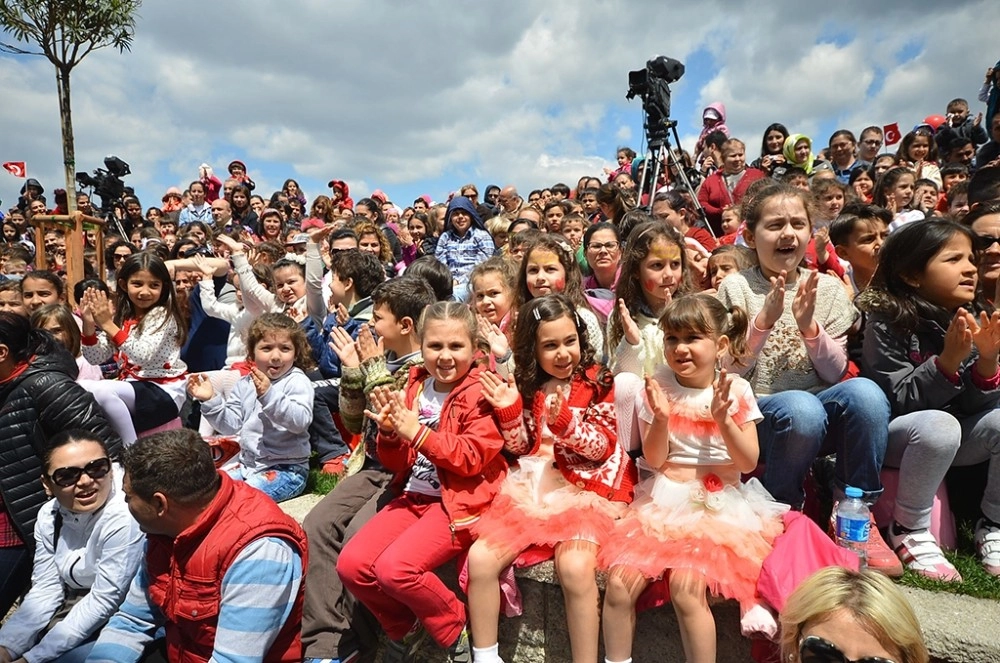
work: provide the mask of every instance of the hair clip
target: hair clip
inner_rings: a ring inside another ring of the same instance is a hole
[[[558,240],[555,243],[564,251],[569,254],[573,253],[572,247],[568,243]]]
[[[306,262],[306,257],[303,255],[291,253],[286,253],[284,257],[285,260],[291,261],[303,266],[305,266]]]
[[[539,309],[539,307],[537,307],[533,309],[533,316],[536,321],[540,322],[541,320],[541,315]]]

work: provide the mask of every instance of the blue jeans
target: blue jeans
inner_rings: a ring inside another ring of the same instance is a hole
[[[836,482],[839,489],[851,486],[862,489],[869,503],[873,502],[882,492],[879,474],[886,451],[890,406],[882,390],[873,382],[865,378],[851,378],[816,394],[793,390],[760,397],[757,402],[764,418],[757,426],[762,462],[766,464],[762,482],[775,499],[795,507],[800,507],[804,501],[803,482],[814,460],[821,455],[836,454]]]
[[[231,478],[242,481],[268,495],[276,502],[281,502],[299,496],[305,490],[308,474],[308,465],[277,465],[261,470],[256,470],[239,464],[231,467],[224,468]]]

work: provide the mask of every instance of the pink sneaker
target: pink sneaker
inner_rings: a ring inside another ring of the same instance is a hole
[[[888,534],[888,542],[906,567],[918,574],[931,579],[946,582],[962,582],[962,577],[952,564],[946,559],[933,535],[926,529],[903,533],[898,536],[894,535],[890,526]]]

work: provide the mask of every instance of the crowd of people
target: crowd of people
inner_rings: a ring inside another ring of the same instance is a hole
[[[961,582],[931,527],[935,494],[951,467],[988,463],[986,486],[966,485],[981,502],[974,541],[986,572],[1000,576],[1000,315],[994,308],[1000,289],[1000,70],[990,69],[980,95],[986,116],[958,98],[906,134],[893,154],[878,127],[833,132],[824,148],[776,123],[765,128],[758,156],[728,130],[724,105],[709,105],[693,152],[678,151],[659,168],[625,146],[603,174],[520,194],[516,186],[461,186],[444,202],[423,195],[401,206],[379,189],[355,202],[343,179],[310,201],[293,178],[266,198],[237,160],[221,181],[207,163],[185,189],[170,187],[155,208],[126,192],[100,234],[91,226],[81,238],[50,224],[37,246],[31,217],[69,211],[64,190],[48,205],[41,182],[26,180],[20,201],[2,219],[0,261],[0,615],[22,600],[0,629],[0,661],[370,661],[384,632],[387,661],[410,661],[428,636],[455,661],[501,662],[499,618],[522,607],[512,569],[552,558],[564,594],[572,660],[597,661],[601,631],[606,662],[631,661],[636,613],[653,596],[670,597],[687,661],[716,660],[716,630],[708,596],[738,600],[743,631],[780,641],[784,660],[929,660],[913,613],[886,577],[910,571],[941,581]],[[829,508],[856,487],[870,506],[881,500],[885,471],[899,474],[890,518],[872,525],[861,560],[825,537],[825,554],[796,549],[792,532],[835,530]],[[312,471],[339,478],[299,527],[276,504],[304,493]],[[762,571],[777,554],[816,575],[774,595],[761,590]],[[86,274],[79,283],[66,282],[66,242],[82,243]],[[441,566],[457,558],[464,600],[441,578]],[[93,215],[91,199],[80,191],[73,207]],[[598,595],[597,571],[607,571],[606,595]]]

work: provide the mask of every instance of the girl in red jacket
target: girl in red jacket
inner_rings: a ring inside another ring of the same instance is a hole
[[[494,503],[475,528],[480,537],[470,550],[468,593],[475,662],[501,662],[498,653],[498,620],[501,600],[498,579],[522,552],[535,545],[554,549],[556,569],[564,594],[573,661],[595,661],[598,653],[599,599],[596,575],[598,549],[631,498],[637,474],[627,451],[617,443],[612,375],[595,363],[595,350],[588,343],[585,324],[566,295],[537,296],[519,310],[514,340],[515,383],[488,372],[480,375],[484,397],[493,405],[500,421],[506,451],[519,457],[519,467],[509,475]]]
[[[479,377],[483,369],[475,364],[481,347],[476,319],[467,305],[440,301],[424,310],[417,325],[424,365],[412,368],[405,394],[380,386],[369,396],[374,407],[365,414],[378,424],[377,450],[380,462],[395,474],[394,485],[399,494],[345,545],[336,567],[345,587],[374,614],[389,637],[388,646],[399,660],[409,660],[419,646],[424,628],[439,645],[450,650],[451,660],[471,660],[464,605],[433,571],[466,550],[474,540],[470,529],[494,497],[506,473],[507,464],[499,454],[504,443],[491,406],[484,397]]]

